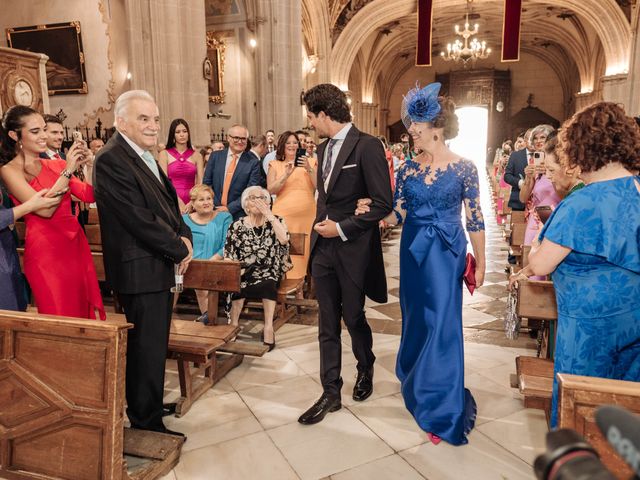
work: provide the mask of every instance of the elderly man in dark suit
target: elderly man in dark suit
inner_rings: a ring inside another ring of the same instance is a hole
[[[341,409],[341,317],[351,336],[353,353],[357,360],[357,377],[353,392],[353,400],[362,401],[369,397],[373,390],[373,367],[375,359],[372,349],[372,333],[364,313],[365,295],[380,304],[387,301],[387,289],[378,224],[392,209],[392,196],[388,166],[382,144],[377,138],[359,131],[351,122],[350,108],[345,94],[333,84],[320,84],[307,91],[304,96],[309,122],[320,137],[330,139],[318,146],[318,189],[317,212],[311,239],[311,269],[319,305],[320,376],[324,392],[319,400],[298,419],[301,424],[313,424],[322,420],[327,413]],[[372,198],[371,210],[366,215],[354,216],[358,198]]]
[[[159,128],[159,113],[153,98],[144,90],[127,91],[117,99],[114,110],[117,131],[98,154],[95,162],[93,183],[101,227],[106,276],[124,309],[127,320],[135,326],[128,334],[126,380],[127,413],[133,428],[183,435],[166,429],[163,423],[163,406],[164,376],[173,301],[173,294],[169,291],[175,284],[175,265],[179,274],[186,270],[192,257],[191,231],[182,220],[175,190],[149,150],[156,145]]]
[[[247,187],[257,185],[264,186],[260,163],[251,152],[246,151],[247,143],[249,139],[249,133],[247,128],[241,125],[234,125],[228,130],[229,147],[223,150],[212,153],[207,164],[204,175],[203,183],[211,186],[214,192],[214,203],[220,210],[229,212],[235,220],[245,215],[240,202],[242,193]]]

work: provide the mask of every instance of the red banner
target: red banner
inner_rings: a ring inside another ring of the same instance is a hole
[[[519,61],[520,47],[521,14],[522,4],[522,0],[505,0],[503,23],[502,50],[502,62]]]
[[[418,0],[418,25],[417,38],[416,61],[416,66],[431,66],[432,34],[432,22],[433,0]]]

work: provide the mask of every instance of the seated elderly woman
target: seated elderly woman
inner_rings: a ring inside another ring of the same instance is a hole
[[[232,216],[227,212],[215,210],[214,205],[214,193],[210,186],[203,184],[198,184],[191,188],[189,194],[190,200],[195,212],[183,215],[183,219],[192,232],[193,238],[193,259],[199,259],[222,260],[225,240],[228,228],[232,221]],[[208,290],[195,290],[200,310],[203,315],[207,310],[207,304]]]
[[[532,248],[528,266],[511,277],[511,284],[530,275],[552,275],[557,299],[558,315],[551,420],[551,427],[557,426],[557,372],[640,382],[640,178],[630,172],[640,167],[640,130],[618,104],[603,102],[586,107],[566,122],[559,136],[557,152],[562,166],[570,168],[579,167],[586,187],[572,193],[559,204],[540,233],[540,244]]]
[[[231,324],[237,325],[245,298],[262,298],[265,323],[263,337],[263,343],[268,346],[270,352],[275,346],[275,336],[273,328],[273,319],[275,311],[278,286],[285,273],[292,267],[289,251],[289,235],[284,220],[271,212],[270,205],[271,196],[267,190],[259,186],[251,186],[244,190],[241,197],[241,205],[247,216],[235,221],[229,228],[224,249],[225,259],[238,261],[242,264],[241,291],[232,295]]]

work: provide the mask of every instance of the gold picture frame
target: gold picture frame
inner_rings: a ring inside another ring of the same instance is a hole
[[[225,94],[223,84],[226,45],[223,41],[215,37],[214,32],[207,32],[207,36],[206,40],[207,46],[207,58],[211,65],[211,73],[208,79],[209,97],[209,102],[216,104],[222,104],[225,100]]]
[[[71,22],[10,28],[6,29],[7,42],[9,47],[47,55],[49,59],[46,65],[47,82],[49,95],[69,94],[88,94],[88,88],[86,76],[85,63],[81,34],[81,26],[79,21],[71,21]]]

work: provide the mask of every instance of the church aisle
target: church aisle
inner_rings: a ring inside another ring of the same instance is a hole
[[[385,246],[390,298],[387,305],[367,304],[367,313],[374,329],[374,351],[377,357],[373,396],[363,403],[354,402],[350,395],[356,375],[355,360],[351,354],[348,333],[343,334],[343,408],[315,426],[301,426],[296,419],[320,394],[317,326],[288,323],[277,332],[278,348],[261,358],[248,358],[199,400],[184,418],[165,418],[167,427],[184,432],[188,435],[179,466],[165,478],[169,480],[228,479],[370,479],[533,479],[532,462],[543,451],[546,423],[543,411],[524,408],[520,394],[509,386],[509,377],[515,370],[515,357],[522,354],[535,355],[535,343],[527,337],[514,342],[507,341],[501,330],[506,295],[504,267],[505,245],[495,221],[490,217],[491,205],[486,203],[484,209],[487,220],[487,283],[473,297],[466,295],[464,301],[465,353],[465,380],[478,402],[478,419],[467,446],[432,445],[404,407],[394,372],[399,339],[400,314],[397,302],[399,233],[394,234]],[[171,364],[166,386],[167,402],[179,393],[175,364]],[[485,186],[483,198],[490,198]]]

